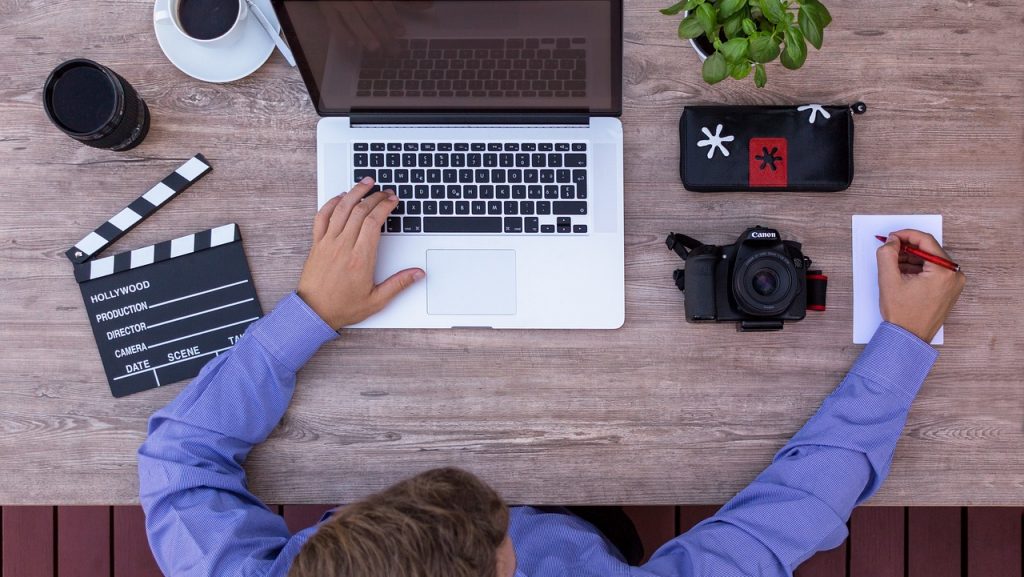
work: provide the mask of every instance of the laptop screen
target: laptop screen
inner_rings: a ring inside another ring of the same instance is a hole
[[[622,22],[621,0],[272,0],[317,111],[324,116],[360,112],[583,112],[594,115],[621,114]]]

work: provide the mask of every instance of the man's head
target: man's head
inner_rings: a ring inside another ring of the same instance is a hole
[[[310,537],[293,561],[288,577],[511,577],[515,568],[514,552],[507,537],[508,509],[496,492],[470,473],[455,468],[445,468],[427,471],[358,502],[342,508]]]

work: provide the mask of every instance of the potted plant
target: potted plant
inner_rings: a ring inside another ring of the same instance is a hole
[[[765,64],[779,58],[783,66],[789,69],[799,69],[807,58],[807,42],[817,49],[821,49],[824,29],[831,23],[831,14],[819,0],[681,0],[672,6],[661,10],[666,15],[685,14],[678,28],[679,37],[689,40],[703,61],[702,78],[711,85],[730,77],[743,80],[753,70],[755,85],[760,88],[766,84],[767,76]]]

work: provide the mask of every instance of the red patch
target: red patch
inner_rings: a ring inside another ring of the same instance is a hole
[[[752,138],[749,142],[749,186],[754,187],[784,187],[788,185],[788,153],[787,140],[783,138]]]

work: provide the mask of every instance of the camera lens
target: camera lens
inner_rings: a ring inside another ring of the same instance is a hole
[[[117,151],[129,150],[142,142],[149,130],[150,120],[148,107],[135,90],[126,80],[109,68],[87,59],[74,59],[65,62],[56,67],[46,80],[43,91],[44,109],[49,118],[58,128],[77,141],[92,147]]]
[[[750,316],[769,317],[784,313],[790,306],[800,290],[799,282],[801,278],[788,257],[777,250],[762,250],[746,256],[737,262],[732,281],[733,296],[739,309]]]
[[[758,271],[752,276],[752,285],[755,292],[762,296],[769,296],[777,290],[779,283],[779,277],[771,270],[766,268]]]

